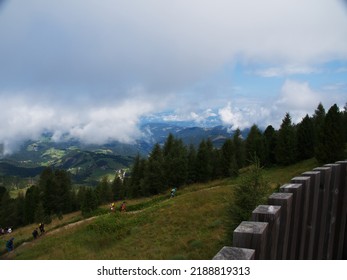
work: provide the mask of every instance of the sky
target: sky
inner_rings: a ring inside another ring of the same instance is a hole
[[[140,125],[142,119],[157,121],[189,121],[205,127],[211,119],[232,129],[243,128],[256,124],[262,128],[270,124],[278,128],[286,112],[290,112],[294,123],[298,123],[307,114],[312,115],[320,101],[327,110],[335,103],[342,109],[347,101],[347,3],[342,0],[264,0],[260,1],[240,0],[125,0],[51,0],[0,0],[0,141],[3,145],[6,153],[10,153],[26,139],[38,139],[43,132],[52,131],[54,140],[60,141],[69,137],[88,143],[101,144],[115,140],[126,143],[131,143],[141,136]]]

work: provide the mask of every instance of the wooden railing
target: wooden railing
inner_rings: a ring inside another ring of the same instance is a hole
[[[268,199],[268,205],[259,205],[252,213],[251,220],[242,222],[233,232],[233,243],[231,247],[225,246],[217,253],[213,259],[218,260],[265,259],[272,260],[279,259],[296,260],[347,259],[347,228],[346,224],[347,212],[347,160],[337,162],[333,164],[328,164],[308,172],[304,172],[298,177],[293,178],[289,183],[280,187],[280,192],[272,194]]]

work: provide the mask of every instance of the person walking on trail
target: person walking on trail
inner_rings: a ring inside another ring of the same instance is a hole
[[[115,208],[115,203],[113,202],[110,207],[110,210],[113,212]]]
[[[35,240],[36,238],[37,240],[38,234],[38,230],[36,227],[33,232],[32,233],[32,234]]]
[[[123,202],[120,207],[120,212],[126,212],[126,202]]]
[[[175,197],[177,189],[175,188],[174,187],[171,191],[171,198]]]
[[[45,224],[41,223],[39,225],[40,233],[41,235],[45,232],[44,225]]]
[[[6,248],[8,252],[13,251],[14,249],[14,242],[13,244],[14,237],[13,237],[7,241],[6,244]]]

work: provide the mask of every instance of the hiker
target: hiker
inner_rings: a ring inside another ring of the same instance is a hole
[[[45,224],[41,223],[39,225],[40,233],[41,235],[45,232],[44,225]]]
[[[177,189],[175,188],[174,187],[171,191],[171,198],[175,197]]]
[[[32,233],[32,234],[35,240],[36,238],[37,240],[38,235],[38,231],[36,227],[33,232]]]
[[[120,207],[120,212],[126,212],[126,202],[123,202]]]
[[[12,233],[12,228],[10,226],[7,230],[8,235],[9,234]]]
[[[115,208],[115,203],[113,202],[110,207],[110,210],[113,212]]]
[[[6,248],[8,252],[13,251],[14,247],[14,246],[13,242],[14,238],[13,236],[11,239],[6,242]]]

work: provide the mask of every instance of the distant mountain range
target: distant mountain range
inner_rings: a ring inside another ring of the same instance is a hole
[[[114,175],[116,170],[130,167],[135,157],[138,153],[145,156],[152,150],[154,144],[158,143],[163,144],[170,133],[179,138],[187,145],[193,144],[197,147],[203,139],[210,139],[215,147],[220,147],[226,139],[232,137],[234,132],[223,126],[218,126],[206,128],[200,127],[186,127],[175,124],[161,123],[148,123],[141,126],[142,135],[141,139],[136,140],[134,144],[125,144],[118,142],[114,142],[102,145],[86,145],[80,142],[71,140],[64,142],[56,142],[52,141],[51,134],[47,133],[41,137],[39,141],[28,141],[22,145],[21,149],[15,153],[2,158],[0,161],[0,177],[3,181],[9,178],[35,178],[40,174],[44,167],[49,166],[56,168],[68,170],[72,175],[73,183],[82,184],[94,184],[99,181],[102,176],[109,175]],[[245,138],[249,130],[246,130],[241,133]]]

